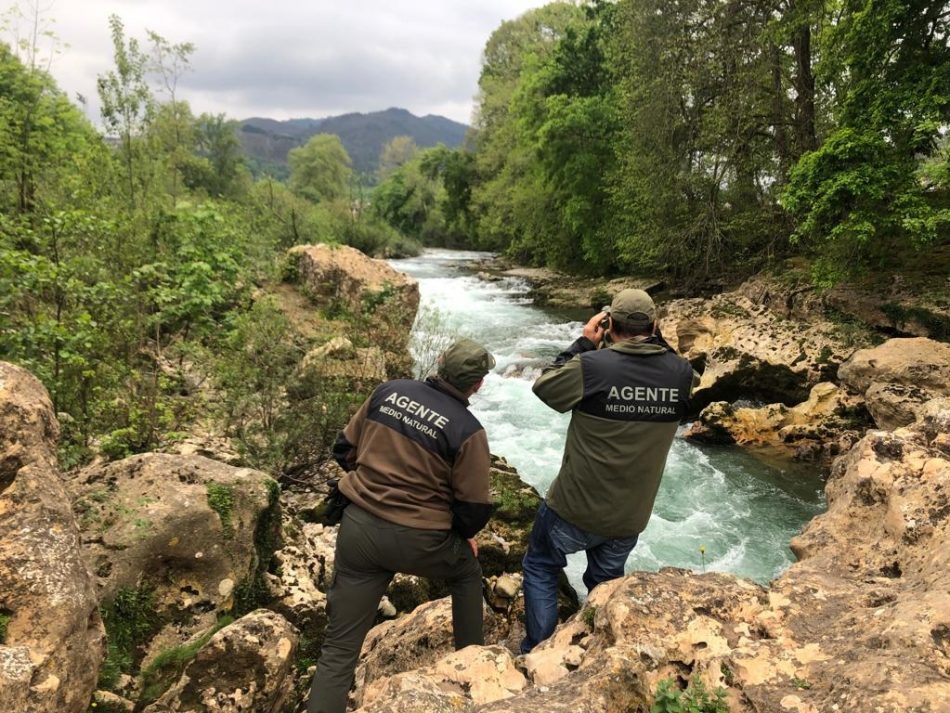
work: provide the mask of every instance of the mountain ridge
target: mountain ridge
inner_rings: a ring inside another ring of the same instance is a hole
[[[310,118],[304,117],[281,120],[264,117],[251,117],[239,121],[238,135],[255,173],[268,173],[282,178],[288,173],[287,156],[290,150],[304,144],[316,133],[330,133],[338,136],[352,159],[354,171],[368,175],[376,171],[380,152],[387,142],[398,135],[410,136],[421,149],[441,143],[451,148],[462,146],[469,126],[436,114],[416,115],[404,108],[391,107],[377,112],[353,112],[322,118]]]

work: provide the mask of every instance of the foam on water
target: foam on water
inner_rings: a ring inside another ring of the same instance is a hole
[[[416,258],[391,262],[420,281],[421,315],[415,331],[415,357],[423,363],[431,363],[432,352],[440,349],[448,335],[475,338],[492,351],[497,363],[481,391],[472,398],[472,410],[486,428],[492,452],[505,457],[527,481],[544,493],[558,471],[570,414],[556,414],[533,395],[530,387],[540,368],[581,334],[582,323],[564,319],[531,305],[526,282],[513,277],[490,283],[460,270],[466,263],[486,257],[486,253],[431,250]],[[809,519],[824,509],[822,489],[817,473],[769,465],[736,448],[700,448],[677,437],[672,447],[652,518],[627,563],[627,570],[654,570],[666,566],[733,572],[765,583],[795,561],[787,543]],[[568,574],[578,593],[585,593],[580,579],[587,561],[582,553],[569,559]]]

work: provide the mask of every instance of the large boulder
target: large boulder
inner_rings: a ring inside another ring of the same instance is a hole
[[[454,651],[451,600],[446,598],[424,604],[399,619],[383,622],[370,631],[363,645],[355,676],[356,688],[356,705],[360,705],[368,685],[377,680],[432,664]],[[505,639],[509,633],[508,622],[486,607],[484,611],[484,629],[486,643],[493,644]]]
[[[396,270],[383,260],[372,259],[353,247],[319,244],[293,247],[289,252],[289,258],[303,290],[319,304],[332,311],[346,310],[355,316],[365,317],[365,333],[372,343],[384,349],[389,377],[403,375],[408,372],[410,365],[407,351],[410,333],[419,305],[418,283],[410,277]]]
[[[913,424],[919,406],[934,398],[950,396],[950,345],[925,338],[890,339],[877,347],[856,351],[838,370],[838,377],[845,387],[865,397],[868,408],[879,428],[892,429]]]
[[[418,701],[419,695],[412,692],[418,688],[424,694],[428,708],[419,710],[431,711],[440,699],[451,705],[456,704],[459,710],[471,705],[481,705],[508,698],[523,690],[527,684],[525,677],[516,667],[513,656],[507,649],[497,646],[483,647],[471,646],[445,656],[433,664],[418,670],[375,681],[368,685],[363,695],[361,711],[368,713],[381,713],[385,711],[406,711],[408,707],[401,702],[407,699]],[[400,698],[400,708],[391,707],[392,698]],[[438,693],[433,697],[432,683]]]
[[[104,632],[91,575],[82,558],[78,530],[56,462],[56,445],[59,429],[49,396],[39,381],[22,369],[0,361],[0,710],[22,713],[46,712],[86,713],[104,653]]]
[[[279,713],[292,704],[294,656],[299,637],[294,627],[276,613],[261,609],[252,612],[216,633],[198,652],[193,661],[187,665],[179,681],[156,701],[144,709],[144,713]]]
[[[158,634],[150,645],[151,653],[179,644],[196,631],[209,627],[220,614],[253,607],[263,591],[262,577],[277,541],[279,522],[279,485],[264,472],[230,466],[203,457],[150,453],[84,469],[70,482],[76,514],[83,532],[83,556],[95,575],[100,598],[112,617],[108,625],[123,626],[121,619],[129,614],[129,602],[146,611],[135,613]]]

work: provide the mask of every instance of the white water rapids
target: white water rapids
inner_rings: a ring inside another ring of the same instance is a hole
[[[418,258],[391,261],[392,265],[419,280],[422,302],[414,333],[415,357],[427,364],[448,338],[465,335],[481,343],[492,352],[498,362],[481,391],[472,398],[472,409],[487,431],[492,452],[507,459],[543,495],[557,473],[570,415],[554,412],[534,396],[530,388],[541,367],[581,334],[582,323],[533,306],[527,297],[528,285],[516,277],[495,282],[482,280],[460,268],[488,254],[431,249]],[[652,518],[627,563],[627,570],[655,570],[665,566],[732,572],[765,584],[795,560],[787,544],[802,525],[825,508],[819,477],[799,467],[769,465],[737,448],[702,448],[677,437],[672,448]],[[569,559],[568,574],[579,594],[586,593],[580,579],[586,560],[582,553]]]

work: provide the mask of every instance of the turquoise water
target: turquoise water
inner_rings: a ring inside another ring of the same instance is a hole
[[[486,254],[433,249],[416,258],[391,262],[394,266],[419,280],[422,300],[414,335],[416,361],[427,366],[446,341],[455,336],[467,336],[483,343],[495,356],[498,364],[480,392],[472,398],[472,409],[486,429],[492,452],[507,459],[527,481],[544,493],[558,471],[569,416],[549,409],[531,393],[531,385],[540,368],[581,333],[582,323],[533,306],[527,297],[528,285],[518,278],[493,282],[481,280],[464,269],[465,264]],[[806,522],[826,508],[819,474],[792,464],[767,463],[738,448],[701,448],[678,437],[673,444],[652,518],[626,565],[628,570],[654,570],[667,566],[734,573],[764,583],[778,575],[795,560],[787,544]],[[579,593],[585,591],[580,580],[586,561],[582,553],[569,559],[568,574]]]

